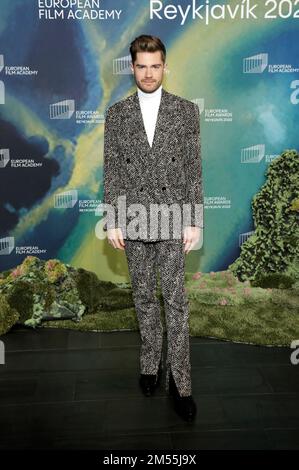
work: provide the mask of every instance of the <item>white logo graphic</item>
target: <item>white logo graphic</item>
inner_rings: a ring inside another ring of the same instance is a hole
[[[241,149],[241,163],[258,163],[264,158],[265,154],[265,144],[261,144],[257,145]]]
[[[74,112],[75,108],[75,100],[66,100],[56,103],[50,105],[50,119],[70,119]]]
[[[0,168],[4,168],[7,164],[10,159],[9,150],[10,149],[0,149]]]
[[[125,75],[130,74],[131,76],[132,72],[130,66],[131,61],[131,57],[132,56],[129,55],[119,58],[113,60],[113,74],[123,74]]]
[[[198,106],[200,113],[201,114],[204,109],[204,98],[194,98],[196,99],[192,99],[191,101]]]
[[[1,239],[0,240],[0,255],[7,255],[11,253],[14,248],[14,237],[6,237]]]
[[[73,208],[76,203],[78,199],[78,191],[76,190],[70,190],[58,194],[54,196],[54,207],[57,208]]]
[[[262,53],[257,55],[249,57],[243,59],[243,73],[262,73],[266,68],[268,64],[268,54],[266,53]]]
[[[254,231],[248,231],[250,232],[241,233],[239,236],[239,246],[241,246],[253,233],[254,235]]]

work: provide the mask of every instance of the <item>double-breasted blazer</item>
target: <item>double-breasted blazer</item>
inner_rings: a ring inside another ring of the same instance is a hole
[[[183,211],[179,219],[175,212],[170,212],[171,228],[178,224],[181,235],[184,226],[189,225],[203,227],[203,204],[200,115],[198,106],[193,102],[173,94],[162,88],[161,97],[152,147],[149,143],[145,129],[137,89],[135,93],[120,101],[115,103],[108,108],[105,115],[104,142],[104,166],[103,177],[104,181],[103,202],[111,205],[115,210],[115,217],[108,211],[103,229],[121,227],[124,239],[134,239],[146,241],[165,240],[174,238],[172,229],[168,235],[161,233],[161,226],[159,222],[157,232],[151,231],[155,226],[150,215],[150,204],[169,205],[176,203],[182,212],[183,204],[190,209],[191,219],[183,220]],[[139,233],[138,238],[132,237],[128,232],[128,226],[137,216],[146,230]],[[133,204],[142,204],[146,210],[146,214],[139,211],[131,213],[128,209]],[[120,195],[125,200],[126,212],[120,209],[119,202]],[[195,205],[198,209],[195,214]]]

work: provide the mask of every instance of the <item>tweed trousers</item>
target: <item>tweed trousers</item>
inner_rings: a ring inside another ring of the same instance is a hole
[[[132,240],[125,240],[125,250],[131,282],[133,298],[139,325],[141,339],[140,360],[140,373],[145,374],[157,374],[160,358],[163,366],[163,327],[160,312],[160,302],[156,295],[157,279],[159,274],[162,294],[164,305],[167,334],[166,380],[165,387],[167,394],[169,390],[169,378],[170,368],[180,396],[188,396],[192,394],[189,334],[189,306],[185,291],[184,281],[185,275],[185,256],[183,239],[179,240],[167,240],[147,242]]]

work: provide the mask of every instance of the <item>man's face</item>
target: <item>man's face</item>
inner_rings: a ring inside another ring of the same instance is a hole
[[[164,65],[162,60],[160,51],[154,52],[138,52],[133,67],[131,63],[131,69],[134,74],[134,76],[137,86],[143,91],[147,93],[151,93],[158,89],[162,82],[164,73],[166,68],[167,63]]]

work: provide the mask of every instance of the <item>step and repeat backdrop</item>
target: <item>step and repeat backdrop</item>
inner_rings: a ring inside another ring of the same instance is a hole
[[[162,86],[170,92],[194,101],[199,107],[201,116],[201,137],[204,202],[204,228],[202,249],[189,252],[186,258],[186,270],[207,272],[226,269],[239,255],[241,246],[254,229],[251,206],[252,199],[265,182],[265,173],[269,164],[285,150],[299,148],[299,2],[289,0],[243,1],[181,0],[177,1],[123,0],[1,0],[0,29],[0,272],[19,264],[29,254],[43,259],[56,258],[66,263],[94,271],[101,279],[119,282],[128,280],[127,264],[124,251],[114,249],[96,233],[102,217],[95,211],[103,196],[103,140],[105,111],[109,106],[133,93],[137,89],[130,68],[129,46],[133,39],[141,34],[152,34],[161,38],[167,49],[167,71]]]

